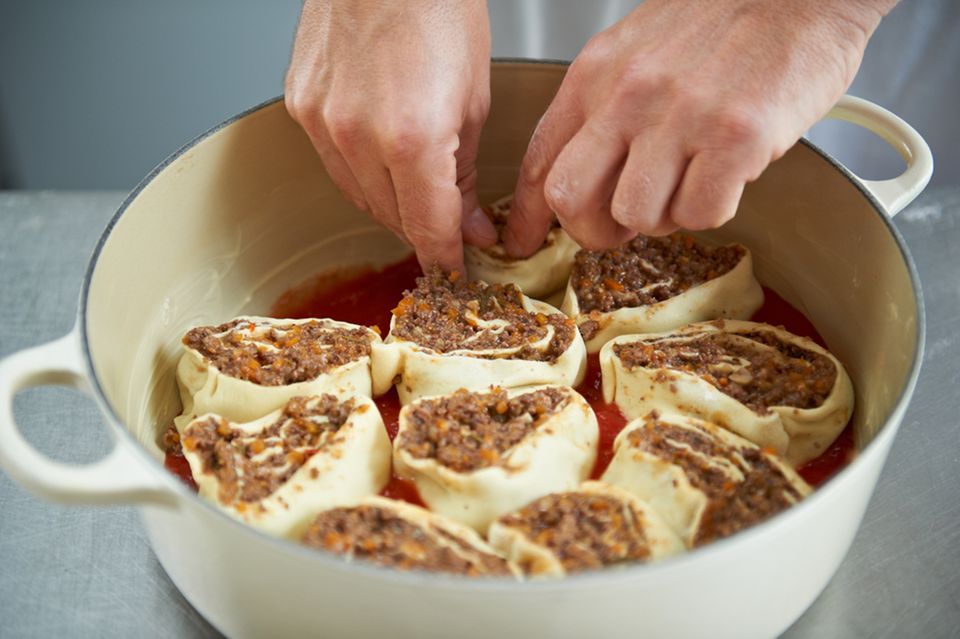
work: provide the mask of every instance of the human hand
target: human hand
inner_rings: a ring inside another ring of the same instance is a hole
[[[463,240],[486,247],[496,241],[496,231],[477,206],[475,161],[480,131],[489,109],[490,33],[484,0],[416,0],[333,2],[306,0],[303,10],[286,79],[285,103],[292,117],[305,129],[335,183],[352,203],[372,216],[414,247],[423,268],[435,263],[449,270],[463,270]]]
[[[719,226],[734,216],[743,188],[784,152],[837,101],[853,79],[868,39],[884,13],[896,3],[891,0],[828,0],[812,3],[801,0],[648,0],[617,24],[594,37],[573,62],[557,94],[536,129],[523,161],[504,240],[509,253],[519,258],[532,254],[542,243],[555,213],[570,236],[587,249],[614,247],[638,234],[664,235],[680,227],[696,230]]]

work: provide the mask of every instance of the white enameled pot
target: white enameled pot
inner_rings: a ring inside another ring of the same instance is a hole
[[[527,636],[770,637],[784,630],[811,604],[836,570],[851,542],[916,383],[923,346],[923,309],[917,276],[903,241],[889,219],[922,191],[933,169],[929,149],[915,131],[894,115],[861,100],[845,96],[831,114],[864,125],[889,141],[906,158],[907,170],[895,179],[873,183],[858,178],[809,144],[800,142],[746,189],[737,218],[711,236],[739,240],[752,248],[759,278],[808,315],[849,370],[856,388],[856,460],[808,499],[787,512],[734,537],[660,563],[584,574],[558,581],[520,583],[472,580],[389,570],[353,563],[261,534],[224,515],[192,493],[164,468],[157,436],[179,410],[174,374],[181,334],[191,325],[219,322],[243,312],[263,312],[282,291],[317,272],[347,265],[382,265],[404,257],[408,249],[347,204],[334,188],[306,137],[288,117],[281,101],[270,102],[232,119],[188,144],[149,175],[125,201],[104,233],[88,266],[75,330],[59,340],[15,354],[0,363],[0,465],[14,479],[43,498],[70,503],[137,503],[157,557],[188,600],[223,633],[237,637],[320,635],[334,637],[502,637]],[[481,195],[487,202],[512,190],[526,142],[565,73],[562,63],[495,62],[492,74],[492,108],[478,157]],[[54,462],[31,447],[18,431],[10,408],[16,391],[45,383],[81,387],[99,403],[116,444],[104,460],[81,468]]]

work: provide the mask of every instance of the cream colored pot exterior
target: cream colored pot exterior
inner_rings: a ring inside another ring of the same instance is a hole
[[[811,604],[837,568],[854,535],[915,384],[922,352],[923,318],[915,272],[899,237],[881,210],[893,215],[921,191],[933,169],[928,149],[916,133],[896,117],[862,101],[845,98],[836,115],[864,123],[894,143],[907,160],[908,170],[897,179],[864,186],[808,145],[798,144],[746,189],[737,218],[710,238],[744,243],[752,249],[759,278],[807,314],[848,369],[857,391],[856,439],[861,452],[855,461],[814,495],[782,515],[734,537],[654,565],[585,574],[554,582],[477,581],[389,571],[345,562],[247,528],[198,498],[163,469],[156,435],[179,411],[174,373],[183,329],[265,309],[284,289],[327,267],[352,264],[385,264],[405,256],[406,248],[355,211],[336,193],[308,141],[277,101],[256,109],[190,144],[149,177],[128,199],[100,241],[84,287],[77,330],[61,340],[11,356],[0,364],[0,464],[14,479],[43,497],[73,503],[140,502],[147,532],[166,571],[195,607],[223,632],[236,637],[288,636],[401,637],[623,636],[625,620],[635,620],[635,636],[770,637],[782,631]],[[15,428],[10,404],[16,390],[45,383],[75,385],[93,394],[103,410],[117,446],[105,460],[84,468],[59,464],[34,451]],[[499,62],[492,73],[493,106],[478,158],[482,199],[510,191],[530,133],[562,78],[563,65]]]

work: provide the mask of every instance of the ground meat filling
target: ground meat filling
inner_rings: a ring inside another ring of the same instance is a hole
[[[407,413],[408,425],[399,437],[399,447],[418,459],[435,459],[441,464],[457,472],[468,472],[497,465],[507,452],[529,435],[551,415],[563,408],[569,401],[569,395],[556,388],[546,388],[509,398],[505,390],[499,389],[486,393],[473,393],[462,389],[449,396],[419,402]]]
[[[276,325],[265,323],[257,324],[247,320],[235,320],[218,326],[204,326],[191,329],[182,340],[185,345],[198,351],[208,363],[226,375],[263,386],[280,386],[311,380],[322,374],[370,354],[370,333],[364,328],[349,329],[325,327],[321,322],[313,321],[298,324]]]
[[[685,428],[660,422],[655,413],[647,417],[643,427],[632,430],[626,438],[630,446],[649,453],[681,468],[693,486],[705,493],[709,501],[703,514],[693,544],[698,545],[729,536],[745,528],[764,520],[796,503],[803,497],[781,471],[761,450],[753,446],[731,447],[705,432],[691,428]],[[742,474],[742,479],[733,477],[720,466],[707,462],[710,458],[727,461]]]
[[[662,339],[616,344],[613,350],[627,368],[667,368],[696,374],[725,394],[744,404],[758,414],[766,414],[771,406],[787,406],[803,409],[820,407],[832,391],[838,373],[834,362],[824,355],[781,340],[772,332],[757,331],[741,334],[718,332],[705,333],[691,339]]]
[[[308,546],[402,570],[422,570],[471,576],[511,574],[506,561],[498,556],[478,550],[460,539],[436,527],[424,528],[386,509],[373,506],[364,505],[351,508],[338,508],[322,512],[307,529],[301,541]]]
[[[355,407],[353,399],[342,402],[333,396],[327,394],[313,398],[296,397],[287,402],[279,419],[258,433],[253,434],[234,428],[223,418],[213,417],[187,427],[180,442],[184,450],[199,455],[204,473],[213,474],[219,482],[218,500],[226,505],[237,502],[241,509],[245,503],[257,502],[271,495],[287,481],[320,449],[336,441],[336,434],[347,421]]]
[[[643,528],[643,516],[625,502],[610,496],[585,493],[569,492],[551,494],[537,500],[517,511],[499,518],[501,524],[520,531],[531,541],[552,551],[567,572],[576,572],[626,562],[646,560],[650,558],[650,550]]]
[[[575,327],[573,321],[560,313],[547,314],[527,311],[523,305],[523,297],[517,286],[468,281],[455,272],[448,275],[435,266],[417,281],[417,288],[407,292],[393,312],[395,318],[392,334],[396,337],[442,353],[462,351],[477,357],[514,359],[553,362],[565,352],[573,340]]]
[[[725,274],[734,268],[745,255],[745,249],[738,245],[709,247],[696,242],[691,236],[674,234],[666,237],[646,237],[641,235],[617,248],[601,251],[580,250],[576,255],[571,275],[571,283],[576,294],[580,312],[585,314],[595,311],[602,313],[618,309],[652,305],[676,296],[693,287]]]

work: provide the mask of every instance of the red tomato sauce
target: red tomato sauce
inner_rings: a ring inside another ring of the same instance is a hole
[[[195,492],[198,491],[198,487],[194,479],[187,461],[179,450],[176,452],[167,452],[165,456],[164,465],[166,469],[175,475],[186,485]]]
[[[415,288],[415,279],[422,272],[412,256],[378,271],[370,269],[349,271],[318,277],[304,285],[284,294],[270,310],[270,316],[286,318],[330,318],[362,325],[378,326],[383,336],[388,334],[391,313],[405,290]],[[589,355],[585,379],[576,389],[592,405],[599,424],[599,444],[597,460],[590,477],[600,478],[613,456],[613,441],[627,422],[617,406],[603,402],[600,372],[597,355]],[[809,320],[772,290],[764,287],[765,302],[751,320],[781,326],[792,333],[810,338],[825,347],[823,339]],[[848,424],[842,433],[822,455],[800,467],[797,472],[814,487],[821,485],[852,460],[854,453],[852,424]],[[383,418],[391,442],[398,431],[399,400],[395,388],[375,400]],[[381,495],[423,505],[413,483],[393,475]],[[188,485],[197,489],[183,456],[168,454],[165,465]]]

